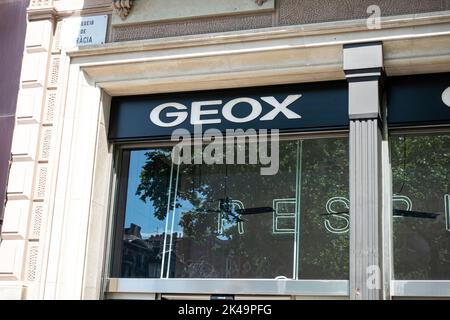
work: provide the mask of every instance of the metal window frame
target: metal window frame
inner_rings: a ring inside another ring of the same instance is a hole
[[[188,294],[222,294],[245,295],[283,295],[328,296],[345,297],[349,296],[349,280],[301,280],[279,279],[157,279],[125,278],[110,278],[108,282],[107,293],[127,293],[132,294],[165,293]]]
[[[121,176],[121,172],[114,171],[114,185],[112,189],[114,193],[110,205],[111,218],[109,222],[109,232],[107,242],[106,262],[103,291],[104,297],[134,297],[163,294],[222,294],[245,295],[277,295],[327,297],[348,298],[350,294],[349,280],[328,280],[324,279],[316,280],[270,279],[175,279],[123,278],[111,277],[112,261],[114,250],[114,240],[117,235],[117,219],[121,213],[118,204]],[[178,143],[170,140],[157,140],[159,141],[127,142],[114,144],[116,167],[122,169],[123,165],[123,151],[129,151],[133,149],[142,149],[152,147],[166,147]],[[318,132],[303,132],[284,134],[280,134],[280,141],[295,139],[305,140],[327,138],[349,138],[349,129]],[[200,143],[200,139],[193,142]]]
[[[450,280],[392,280],[392,297],[407,297],[414,298],[427,297],[432,298],[445,297],[450,299]]]
[[[446,125],[423,125],[402,127],[398,126],[388,128],[389,132],[389,136],[407,135],[428,134],[450,134],[450,124]]]

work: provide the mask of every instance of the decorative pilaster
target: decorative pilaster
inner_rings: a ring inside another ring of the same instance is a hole
[[[357,300],[378,300],[383,298],[383,263],[382,230],[383,226],[382,211],[382,171],[381,148],[382,137],[381,124],[381,112],[380,93],[383,64],[382,43],[377,42],[344,46],[344,69],[349,85],[350,150],[350,217],[351,221],[350,234],[350,298]]]

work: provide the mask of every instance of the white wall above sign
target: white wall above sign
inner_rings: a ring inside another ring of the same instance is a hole
[[[66,49],[90,45],[103,44],[105,43],[108,18],[107,15],[99,15],[95,16],[75,17],[63,19],[63,22],[61,32],[61,48]]]

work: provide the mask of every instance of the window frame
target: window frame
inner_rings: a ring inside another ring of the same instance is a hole
[[[170,279],[152,278],[128,278],[112,277],[113,263],[122,255],[113,254],[122,248],[115,245],[121,235],[122,223],[125,216],[123,208],[127,192],[122,192],[127,186],[128,173],[127,162],[123,158],[124,151],[161,147],[174,146],[177,142],[166,139],[150,141],[117,143],[113,145],[115,162],[113,194],[111,204],[112,219],[110,219],[110,232],[108,236],[108,260],[105,267],[106,279],[105,294],[108,296],[142,294],[140,295],[157,294],[218,294],[249,295],[304,296],[346,298],[350,296],[349,284],[351,275],[345,280],[329,280],[325,279],[309,280],[277,279],[192,279],[174,278]],[[299,139],[305,140],[325,138],[349,138],[349,129],[314,132],[281,133],[279,137],[280,141],[286,140]],[[200,139],[193,139],[194,143],[201,143]]]

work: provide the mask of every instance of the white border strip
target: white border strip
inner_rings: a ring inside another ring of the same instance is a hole
[[[396,280],[392,282],[392,296],[403,297],[450,297],[450,281],[439,281],[417,280]]]
[[[136,279],[110,278],[107,290],[108,293],[166,293],[189,294],[201,293],[202,294],[224,294],[247,295],[257,294],[264,295],[297,295],[320,296],[349,296],[349,280],[301,280],[281,279],[277,280],[271,279],[268,280],[264,279]]]

